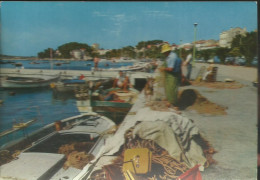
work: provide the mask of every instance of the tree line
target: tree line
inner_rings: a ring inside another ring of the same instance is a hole
[[[48,48],[43,51],[38,53],[38,58],[51,58],[49,57],[58,58],[71,58],[71,51],[80,49],[84,49],[84,55],[92,57],[98,56],[98,57],[110,59],[111,58],[118,58],[122,57],[139,59],[146,58],[163,58],[163,55],[161,53],[161,44],[165,41],[161,40],[152,40],[150,41],[140,41],[135,47],[131,46],[127,46],[120,49],[113,49],[109,51],[105,54],[101,55],[92,47],[87,44],[83,43],[72,42],[64,44],[60,46],[55,50],[51,48]],[[221,63],[225,63],[225,59],[229,56],[236,57],[244,57],[246,61],[246,64],[250,64],[255,56],[257,56],[257,32],[248,32],[245,36],[237,35],[233,40],[231,44],[231,48],[226,48],[220,47],[212,49],[202,50],[196,50],[196,59],[200,59],[202,58],[207,61],[215,56],[218,56],[221,62]],[[177,49],[177,52],[183,60],[191,50]],[[58,50],[60,54],[56,54],[57,50]]]

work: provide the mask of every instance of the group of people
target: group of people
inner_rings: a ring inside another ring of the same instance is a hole
[[[161,53],[162,53],[166,56],[166,60],[165,60],[163,65],[160,70],[165,72],[165,90],[167,99],[173,106],[177,106],[178,96],[178,89],[181,83],[182,75],[182,66],[186,66],[187,68],[187,74],[185,78],[188,80],[190,80],[191,73],[192,69],[192,63],[191,65],[192,59],[192,55],[190,52],[187,56],[186,61],[182,62],[181,58],[173,51],[169,44],[163,44],[162,49]],[[119,75],[115,78],[113,85],[113,87],[118,87],[124,89],[122,90],[127,90],[131,85],[128,77],[123,71],[119,71]]]
[[[174,106],[177,107],[178,105],[178,89],[181,83],[182,79],[183,78],[187,79],[185,80],[190,80],[190,78],[192,70],[192,55],[191,51],[187,56],[186,58],[182,63],[182,59],[178,56],[176,52],[173,51],[171,46],[169,44],[165,43],[162,47],[161,53],[164,54],[166,58],[163,65],[160,69],[163,72],[165,72],[165,91],[167,100]],[[128,77],[123,71],[119,71],[118,75],[115,79],[113,85],[113,87],[118,87],[124,89],[122,90],[126,90],[130,87],[132,87]],[[185,77],[184,78],[182,74],[182,66],[186,66],[187,68],[187,73]]]
[[[178,57],[177,53],[173,51],[169,44],[163,44],[161,53],[165,55],[166,57],[163,66],[160,70],[165,73],[165,91],[167,100],[174,106],[177,107],[178,105],[178,89],[181,83],[182,77],[183,79],[182,70],[182,66],[186,66],[187,68],[187,74],[185,78],[188,80],[190,80],[191,73],[192,69],[192,55],[190,52],[187,56],[183,63],[180,57]]]

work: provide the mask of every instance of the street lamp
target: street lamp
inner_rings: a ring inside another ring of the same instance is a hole
[[[180,40],[180,56],[182,59],[182,49],[181,44],[182,46],[182,40]]]
[[[196,46],[195,48],[196,44],[195,41],[196,43],[196,31],[197,29],[196,28],[198,24],[199,23],[194,23],[194,38],[193,51],[193,57],[192,64],[194,67],[195,58]]]

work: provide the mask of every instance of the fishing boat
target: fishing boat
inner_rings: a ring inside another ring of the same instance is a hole
[[[51,83],[50,86],[55,92],[72,92],[89,89],[90,86],[93,86],[94,89],[96,89],[100,86],[107,88],[112,86],[112,81],[113,81],[110,77],[109,79],[107,78],[99,79],[101,78],[88,78],[84,77],[84,78],[65,79],[59,80],[61,81]]]
[[[133,88],[130,88],[126,91],[121,90],[123,89],[117,88],[109,88],[111,89],[102,90],[104,89],[99,89],[93,92],[94,93],[88,92],[78,92],[78,94],[76,94],[77,100],[77,107],[79,112],[84,114],[85,113],[93,111],[96,112],[123,112],[127,113],[130,109],[138,97],[139,91]]]
[[[51,83],[50,86],[55,92],[72,92],[77,89],[83,88],[87,88],[88,86],[87,81],[78,79],[62,79],[64,80],[59,80],[61,81]]]
[[[44,76],[25,76],[19,75],[21,76],[7,76],[2,78],[1,81],[1,87],[6,88],[31,88],[44,87],[49,86],[50,83],[58,80],[60,76],[59,75],[51,76],[46,75]]]
[[[109,137],[114,130],[115,125],[114,122],[107,118],[94,113],[87,113],[89,114],[79,115],[64,119],[47,125],[34,133],[14,144],[11,144],[0,151],[1,158],[0,159],[1,163],[0,170],[1,168],[0,179],[50,179],[54,180],[67,179],[72,179],[81,172],[84,167],[96,156],[97,156],[107,137]],[[7,159],[7,157],[14,157],[11,159]]]

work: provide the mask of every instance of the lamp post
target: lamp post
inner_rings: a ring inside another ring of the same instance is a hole
[[[182,58],[182,49],[181,44],[182,46],[182,40],[180,40],[180,58]]]
[[[194,66],[195,59],[196,47],[195,48],[196,44],[195,41],[196,43],[196,31],[197,29],[196,28],[198,24],[199,23],[194,23],[194,39],[193,50],[193,54],[192,65]]]

